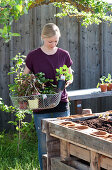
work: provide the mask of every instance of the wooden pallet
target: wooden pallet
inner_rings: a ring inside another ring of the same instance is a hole
[[[99,170],[103,168],[107,170],[112,170],[112,142],[107,141],[101,138],[96,137],[89,134],[85,130],[81,131],[75,130],[61,126],[59,124],[59,120],[55,119],[44,119],[42,122],[42,126],[43,132],[47,133],[46,134],[47,144],[47,152],[48,150],[47,159],[47,170],[56,170],[52,168],[57,167],[58,170],[62,170],[62,166],[63,167],[65,166],[67,168],[63,168],[64,170],[72,170],[72,168],[80,170],[82,170],[86,167],[87,169],[94,170]],[[69,163],[72,162],[71,164]]]

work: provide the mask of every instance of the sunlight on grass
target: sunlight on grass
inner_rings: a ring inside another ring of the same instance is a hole
[[[40,170],[39,165],[38,156],[38,152],[37,137],[35,133],[36,132],[33,132],[31,137],[26,137],[21,141],[19,153],[17,150],[17,142],[14,137],[14,133],[13,135],[10,131],[10,133],[6,134],[3,132],[1,133],[0,134],[0,170]]]

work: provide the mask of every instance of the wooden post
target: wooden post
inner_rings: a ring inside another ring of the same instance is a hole
[[[70,147],[69,143],[65,141],[60,139],[60,156],[62,161],[66,161],[70,156]]]
[[[47,170],[47,154],[44,154],[42,157],[43,170]]]
[[[46,145],[47,151],[47,170],[51,170],[51,158],[57,156],[61,155],[60,154],[60,140],[54,137],[50,136],[49,129],[49,124],[47,124],[46,133],[46,143],[47,147]]]
[[[82,101],[80,100],[76,100],[74,101],[75,105],[75,113],[78,114],[82,114]]]
[[[97,153],[93,151],[89,152],[91,153],[91,157],[90,166],[90,170],[100,170],[100,162],[101,164],[100,158],[100,154]]]

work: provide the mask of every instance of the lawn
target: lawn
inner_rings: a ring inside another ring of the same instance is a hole
[[[0,133],[0,170],[40,170],[39,166],[38,155],[38,151],[37,138],[35,130],[33,130],[30,136],[27,135],[26,134],[24,138],[24,133],[21,142],[19,146],[19,152],[18,150],[18,146],[17,133],[11,132],[7,133],[3,132]]]

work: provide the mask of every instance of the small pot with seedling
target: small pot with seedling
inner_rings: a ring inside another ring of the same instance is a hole
[[[105,81],[107,82],[107,91],[112,91],[112,83],[111,74],[108,73],[108,76]]]
[[[69,80],[72,80],[72,74],[69,73],[69,68],[65,65],[64,65],[58,69],[56,69],[56,78],[58,83],[57,84],[57,91],[59,92],[64,90],[66,82]]]
[[[100,82],[98,82],[97,87],[97,88],[100,87],[101,88],[101,92],[106,92],[107,90],[107,81],[105,76],[103,76],[100,78]]]

